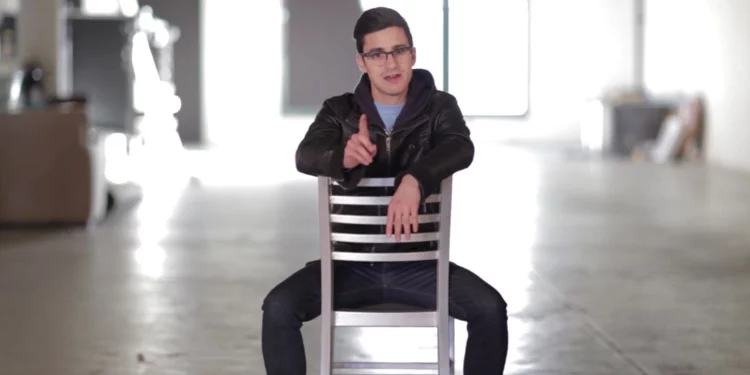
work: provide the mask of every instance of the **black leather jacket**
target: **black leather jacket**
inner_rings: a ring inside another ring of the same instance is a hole
[[[314,176],[327,176],[338,182],[341,187],[333,187],[333,193],[339,195],[393,195],[394,188],[362,188],[356,186],[363,177],[395,177],[397,187],[404,175],[410,174],[419,182],[423,202],[426,197],[439,191],[442,180],[467,167],[473,162],[474,146],[457,101],[451,94],[437,90],[432,75],[426,70],[414,69],[405,105],[391,132],[387,132],[374,104],[370,91],[370,82],[367,74],[363,75],[354,93],[348,93],[327,99],[299,145],[296,154],[297,169],[302,173]],[[344,148],[349,138],[358,131],[359,118],[363,113],[367,115],[371,140],[377,147],[377,155],[370,166],[359,166],[350,171],[345,171],[343,167]],[[336,250],[384,252],[405,251],[425,249],[425,244],[388,244],[372,246],[334,243]],[[333,206],[332,213],[385,216],[387,207]],[[364,233],[385,233],[385,226],[362,226],[338,224],[331,229],[335,232]],[[420,213],[437,212],[439,204],[423,203],[420,208]],[[418,232],[435,230],[434,224],[421,224]]]

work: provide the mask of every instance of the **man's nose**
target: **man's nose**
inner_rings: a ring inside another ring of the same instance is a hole
[[[387,55],[386,56],[386,63],[385,61],[386,67],[395,67],[399,64],[397,64],[395,56],[393,54],[389,54]]]

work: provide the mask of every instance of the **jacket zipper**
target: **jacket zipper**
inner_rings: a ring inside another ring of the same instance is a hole
[[[389,131],[385,131],[386,140],[386,149],[388,160],[389,171],[390,173],[391,161],[391,139],[393,134],[402,131],[411,129],[421,125],[429,121],[429,118],[425,118],[421,120],[409,125],[403,129],[396,129]]]
[[[391,167],[391,131],[386,131],[385,133],[386,137],[385,140],[387,160],[387,166],[388,172],[390,175]],[[384,194],[388,194],[388,187],[383,187]],[[374,253],[376,249],[376,247],[374,244],[371,251]],[[386,233],[385,226],[383,226],[383,236]],[[378,214],[381,215],[380,211]]]
[[[388,165],[389,171],[390,173],[391,161],[391,133],[390,131],[386,131],[386,150],[388,161]]]

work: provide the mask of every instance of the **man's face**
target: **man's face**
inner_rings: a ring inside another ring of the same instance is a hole
[[[377,32],[368,34],[364,37],[363,54],[357,56],[357,62],[361,70],[368,74],[374,89],[387,96],[401,96],[406,92],[412,76],[412,68],[416,61],[416,50],[411,46],[403,29],[399,27],[390,27]],[[372,95],[378,95],[374,91]]]

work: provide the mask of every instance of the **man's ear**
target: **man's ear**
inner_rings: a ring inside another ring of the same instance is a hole
[[[413,47],[412,50],[412,64],[411,62],[412,68],[416,63],[417,56],[416,52],[416,48]]]
[[[362,73],[366,73],[366,66],[363,57],[359,54],[357,54],[356,57],[356,62],[359,68]]]

